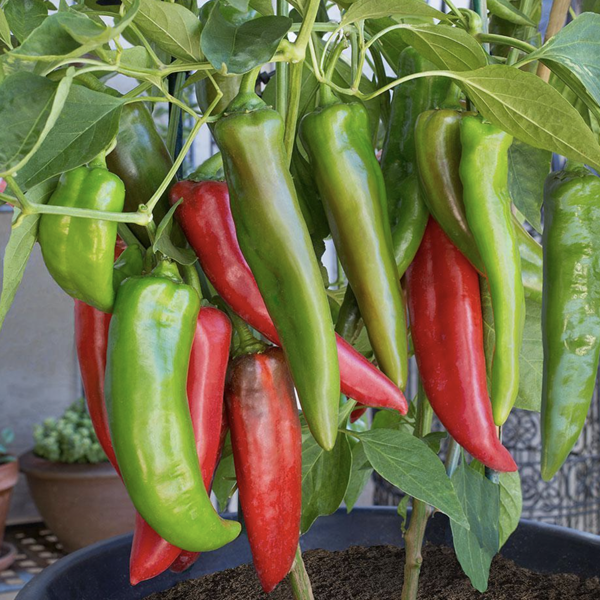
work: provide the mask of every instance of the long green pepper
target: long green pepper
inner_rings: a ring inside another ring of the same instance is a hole
[[[544,251],[544,287],[542,309],[542,328],[544,355],[541,423],[542,445],[541,469],[544,480],[550,480],[562,465],[576,442],[584,425],[595,387],[600,355],[600,178],[593,175],[582,165],[568,165],[565,170],[548,176],[545,186],[543,247]]]
[[[231,206],[241,249],[252,271],[281,341],[307,422],[317,442],[326,450],[332,449],[336,441],[340,382],[335,335],[322,278],[307,228],[304,222],[289,169],[283,141],[284,125],[282,118],[244,85],[240,94],[228,107],[225,116],[215,123],[214,135],[222,153],[225,172],[230,194]]]
[[[460,136],[462,151],[460,166],[460,176],[463,186],[463,197],[467,221],[484,264],[491,293],[496,339],[492,365],[491,395],[494,418],[497,425],[502,425],[506,420],[517,397],[519,385],[519,355],[522,343],[525,311],[524,291],[521,276],[519,248],[511,211],[511,201],[508,189],[508,150],[514,138],[491,124],[485,123],[480,116],[464,116],[460,123]]]
[[[190,356],[200,305],[198,294],[180,279],[178,270],[174,263],[161,262],[148,277],[130,277],[120,285],[109,330],[105,390],[112,441],[125,486],[136,509],[148,524],[163,538],[172,544],[188,551],[208,551],[220,548],[235,539],[241,530],[238,522],[222,520],[214,510],[202,479],[187,398],[187,379]]]

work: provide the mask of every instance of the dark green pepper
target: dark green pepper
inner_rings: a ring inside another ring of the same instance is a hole
[[[248,82],[215,126],[214,133],[222,154],[226,178],[230,192],[231,206],[241,249],[252,271],[281,341],[307,422],[317,442],[328,451],[336,441],[340,379],[335,336],[324,286],[309,234],[303,219],[290,173],[283,141],[284,125],[282,118],[251,91],[254,82]]]
[[[301,141],[308,152],[339,258],[355,295],[380,369],[400,388],[404,388],[407,381],[407,346],[405,310],[393,253],[390,227],[388,218],[384,179],[372,146],[367,112],[361,103],[341,103],[334,101],[303,117],[300,128]]]
[[[125,486],[136,509],[148,524],[163,538],[172,544],[189,551],[207,551],[217,549],[234,540],[240,532],[240,523],[222,520],[213,508],[202,479],[187,398],[187,380],[190,355],[201,301],[194,289],[184,284],[174,263],[161,262],[148,277],[129,277],[119,288],[109,331],[105,391],[112,441]]]
[[[542,309],[542,327],[544,354],[541,422],[542,444],[541,470],[544,480],[550,480],[562,465],[576,442],[584,425],[595,387],[600,355],[600,180],[581,165],[567,165],[566,170],[549,175],[545,185],[543,245],[544,251],[544,285]]]
[[[521,263],[516,232],[513,223],[510,196],[508,190],[508,150],[514,138],[476,115],[462,117],[460,124],[460,138],[462,149],[459,172],[463,188],[463,196],[466,218],[485,268],[491,294],[495,331],[495,346],[492,364],[491,387],[491,396],[494,419],[497,425],[502,425],[506,420],[517,397],[519,385],[519,355],[522,343],[525,311],[524,291],[521,276]]]
[[[418,118],[415,133],[417,163],[424,201],[430,212],[454,244],[481,274],[485,274],[484,264],[466,219],[463,198],[463,189],[459,174],[459,166],[461,155],[460,126],[461,118],[474,114],[448,109],[425,112]],[[512,218],[521,256],[523,281],[526,297],[541,303],[542,279],[542,249],[513,214]]]
[[[117,222],[69,216],[46,214],[40,218],[39,240],[44,260],[49,272],[62,289],[70,295],[104,312],[111,312],[114,303],[113,268],[117,228]],[[55,191],[49,201],[49,205],[113,212],[123,211],[125,189],[122,181],[104,167],[89,167],[83,166],[63,174]]]

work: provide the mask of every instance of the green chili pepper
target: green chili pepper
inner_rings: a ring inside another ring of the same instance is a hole
[[[221,150],[231,201],[231,206],[241,249],[252,271],[281,341],[307,422],[317,442],[328,451],[333,447],[336,438],[340,379],[335,336],[324,286],[309,234],[302,216],[289,170],[283,140],[284,124],[280,115],[249,90],[250,81],[227,109],[224,117],[217,121],[214,130],[216,140]]]
[[[138,512],[159,535],[174,545],[188,551],[207,551],[219,548],[235,539],[241,530],[238,522],[221,520],[214,509],[204,486],[198,460],[187,398],[187,380],[190,355],[201,301],[194,289],[184,284],[174,263],[161,262],[148,277],[132,277],[123,282],[119,288],[109,331],[105,392],[113,445],[125,486]]]
[[[474,114],[449,109],[427,111],[418,118],[415,130],[416,153],[419,176],[424,201],[430,212],[454,244],[481,274],[485,274],[484,264],[466,219],[463,197],[463,188],[459,174],[459,165],[461,157],[460,123],[463,117]],[[542,248],[528,233],[513,214],[511,217],[516,233],[521,256],[523,281],[526,297],[541,303],[542,279]]]
[[[544,286],[542,310],[542,326],[544,355],[541,429],[542,437],[541,473],[545,480],[551,479],[562,465],[576,442],[584,425],[595,387],[600,354],[600,178],[593,175],[582,165],[567,165],[566,170],[549,175],[545,185],[543,245],[544,251]]]
[[[407,346],[405,310],[393,253],[390,227],[388,218],[384,179],[372,146],[367,112],[361,103],[344,104],[334,100],[302,118],[300,129],[301,140],[308,152],[339,258],[355,295],[378,363],[384,373],[400,388],[404,388],[407,380]]]
[[[62,289],[70,295],[104,312],[111,312],[114,301],[113,268],[117,228],[117,222],[69,216],[46,214],[40,218],[39,240],[44,260],[49,272]],[[55,191],[49,201],[49,205],[115,212],[123,211],[125,189],[122,181],[103,167],[87,167],[83,166],[67,172],[62,175]]]
[[[519,386],[519,354],[522,342],[525,311],[524,293],[521,275],[521,263],[517,238],[511,215],[511,202],[508,190],[508,149],[512,142],[513,137],[493,125],[484,122],[479,116],[464,116],[460,123],[460,138],[462,146],[460,169],[466,218],[484,265],[491,293],[496,339],[492,365],[491,395],[494,418],[497,425],[502,425],[508,416],[516,399]]]

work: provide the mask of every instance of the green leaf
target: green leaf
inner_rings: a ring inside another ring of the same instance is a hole
[[[337,510],[344,498],[349,483],[352,466],[352,452],[346,435],[339,434],[334,448],[329,452],[325,452],[316,442],[310,433],[306,433],[303,440],[302,449],[302,506],[301,533],[307,532],[318,517],[331,514]]]
[[[349,484],[345,494],[344,500],[348,513],[351,512],[355,504],[371,476],[373,470],[366,456],[363,444],[360,442],[357,442],[352,449],[352,467]]]
[[[90,90],[80,85],[72,85],[63,109],[54,126],[40,147],[25,166],[17,174],[17,182],[22,189],[28,189],[54,176],[75,168],[90,161],[109,145],[117,134],[123,100],[110,95]]]
[[[504,20],[514,24],[524,26],[537,27],[536,23],[510,2],[507,0],[487,0],[487,5],[490,13]]]
[[[405,29],[400,30],[402,38],[407,44],[415,48],[417,52],[441,69],[448,69],[454,71],[467,71],[477,69],[487,64],[486,54],[482,47],[472,36],[462,29],[440,24],[436,25],[407,25]]]
[[[554,71],[557,65],[568,68],[583,84],[596,103],[600,105],[600,15],[591,12],[582,14],[556,34],[539,49],[528,56],[528,60],[539,60]]]
[[[21,44],[31,33],[35,29],[41,25],[48,15],[48,8],[45,0],[9,0],[5,7],[6,16],[12,32]]]
[[[228,433],[224,446],[220,461],[214,475],[212,489],[217,499],[220,512],[225,511],[232,496],[236,485],[236,478],[233,454],[232,450],[230,433]]]
[[[541,208],[543,201],[543,190],[546,177],[550,171],[552,154],[546,150],[535,148],[525,143],[515,139],[510,147],[508,152],[509,166],[508,181],[511,198],[519,210],[536,230],[541,234]]]
[[[379,47],[388,64],[396,71],[399,65],[400,54],[408,45],[403,38],[400,30],[392,30],[385,34],[383,42]],[[368,19],[365,23],[365,30],[372,36],[389,27],[398,23],[393,19],[388,17],[377,19]]]
[[[446,473],[443,465],[436,454],[421,440],[406,432],[386,429],[377,429],[360,435],[360,439],[364,445],[366,456],[375,470],[389,482],[411,496],[428,503],[458,522],[468,527],[465,515],[461,507],[452,484]]]
[[[225,74],[230,73],[241,74],[249,71],[253,68],[269,61],[275,53],[280,42],[292,26],[292,21],[289,17],[275,16],[269,16],[254,18],[241,23],[225,14],[219,1],[216,1],[201,35],[201,47],[206,57],[215,69]]]
[[[141,0],[139,10],[135,18],[134,22],[146,37],[160,48],[174,57],[189,61],[201,61],[203,57],[200,47],[201,23],[194,13],[179,4],[157,0]],[[132,6],[135,0],[123,0],[126,6]]]
[[[539,412],[541,407],[542,376],[543,370],[543,356],[541,326],[541,305],[526,298],[526,314],[522,347],[519,356],[519,367],[520,375],[518,395],[515,404],[515,408]],[[486,281],[480,278],[480,283],[484,333],[484,347],[486,359],[486,369],[489,383],[491,375],[492,359],[495,341],[495,334],[491,298]]]
[[[72,71],[58,84],[28,72],[18,72],[7,77],[0,85],[0,120],[4,125],[5,140],[0,149],[0,176],[5,176],[23,168],[40,147],[56,123],[67,99],[73,78]],[[24,98],[28,99],[25,103]]]
[[[406,432],[408,434],[413,435],[416,419],[416,410],[417,404],[414,400],[410,403],[407,415],[401,415],[398,411],[382,410],[377,411],[374,417],[371,429],[392,429]]]
[[[555,89],[532,73],[504,65],[491,65],[474,71],[454,73],[455,78],[473,102],[483,117],[518,139],[536,148],[546,149],[577,161],[583,162],[600,170],[600,148],[594,134],[585,123],[578,111]]]
[[[0,40],[8,49],[12,48],[11,34],[10,27],[5,14],[4,10],[0,8]]]
[[[192,265],[197,261],[197,257],[193,250],[189,248],[179,248],[174,245],[170,235],[172,229],[174,216],[176,209],[183,200],[181,197],[169,210],[162,220],[157,229],[154,243],[153,244],[153,252],[159,251],[167,257],[183,265]]]
[[[345,27],[358,21],[366,19],[375,19],[394,16],[409,16],[431,18],[442,20],[447,20],[447,15],[430,6],[422,0],[358,0],[345,12],[341,21],[341,26]]]
[[[264,16],[269,16],[274,14],[273,6],[271,0],[250,0],[249,5],[255,10],[259,13]]]
[[[484,592],[487,588],[491,561],[499,549],[499,506],[500,486],[491,482],[483,475],[462,461],[452,477],[456,492],[467,517],[470,527],[469,531],[452,520],[451,523],[455,552],[463,570],[470,580],[473,586],[480,592]]]
[[[3,263],[2,291],[0,297],[0,331],[21,282],[30,255],[37,237],[40,214],[27,215],[16,222],[21,212],[16,208],[13,215],[13,226],[10,237],[5,249]],[[26,195],[29,201],[39,204],[46,204],[56,187],[57,179],[45,182],[31,190]]]

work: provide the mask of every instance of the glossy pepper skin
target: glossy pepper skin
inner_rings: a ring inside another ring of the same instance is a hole
[[[542,475],[545,480],[551,479],[562,465],[576,442],[584,425],[594,391],[600,354],[600,179],[581,166],[567,166],[567,170],[549,175],[545,185],[543,245],[544,249],[544,294],[542,306],[542,327],[544,355],[541,422],[542,444]]]
[[[321,275],[310,237],[302,216],[289,170],[283,141],[284,123],[278,112],[268,108],[254,93],[242,93],[229,106],[224,117],[215,123],[214,134],[222,154],[225,174],[231,196],[231,207],[240,247],[251,269],[281,341],[307,422],[315,439],[326,451],[333,448],[337,435],[337,419],[340,387],[338,359],[333,326]]]
[[[227,183],[218,181],[182,181],[173,186],[170,193],[170,200],[172,204],[184,198],[176,212],[176,216],[206,275],[224,301],[244,320],[275,344],[279,345],[279,338],[252,273],[240,249],[231,212]],[[377,407],[394,409],[406,414],[407,404],[403,394],[392,382],[340,336],[336,334],[342,393],[364,404]]]
[[[283,352],[278,348],[272,348],[263,353],[244,355],[234,360],[229,370],[226,387],[226,405],[240,499],[255,567],[263,589],[268,593],[287,575],[292,565],[298,543],[300,530],[302,473],[301,458],[302,433],[295,400],[294,388]]]
[[[452,243],[434,219],[430,218],[421,246],[406,275],[411,333],[420,376],[427,396],[434,411],[451,436],[469,453],[485,465],[498,471],[515,471],[517,467],[509,452],[499,441],[487,389],[479,279],[477,272],[463,255]]]
[[[450,109],[426,111],[418,118],[415,130],[416,158],[423,197],[429,211],[438,222],[451,240],[481,274],[485,275],[485,267],[472,233],[467,222],[463,198],[463,186],[458,173],[462,150],[460,138],[460,125],[462,118],[474,114]],[[522,266],[521,270],[526,296],[537,302],[541,302],[542,286],[542,250],[540,244],[533,239],[515,217],[511,215],[518,242]]]
[[[512,217],[510,196],[508,190],[508,150],[513,137],[476,116],[465,116],[460,122],[460,133],[462,149],[460,165],[460,176],[463,186],[463,197],[468,225],[472,232],[484,265],[491,294],[496,339],[492,364],[491,387],[491,397],[495,423],[500,426],[505,422],[516,400],[519,384],[519,354],[522,342],[525,312],[524,292],[521,274],[521,263],[517,239]]]
[[[302,143],[307,150],[327,216],[339,259],[357,300],[378,363],[383,372],[401,389],[406,385],[408,369],[405,310],[392,248],[391,232],[388,218],[384,179],[372,146],[366,109],[359,103],[336,103],[319,108],[302,119],[300,129]]]
[[[165,540],[185,550],[206,551],[219,548],[236,538],[240,531],[239,523],[221,520],[212,506],[203,482],[195,450],[194,434],[188,406],[186,384],[192,346],[200,302],[196,291],[182,282],[174,263],[161,262],[148,277],[129,278],[120,286],[109,331],[109,335],[105,389],[113,445],[126,487],[135,507],[147,523]]]
[[[55,281],[70,295],[104,312],[111,312],[114,303],[113,274],[114,251],[117,234],[117,222],[57,215],[45,214],[40,219],[39,240],[45,264]],[[63,174],[55,191],[49,201],[49,205],[90,209],[102,211],[119,212],[123,210],[125,190],[121,180],[104,168],[83,166]]]
[[[125,104],[121,115],[116,147],[106,158],[108,168],[122,180],[125,186],[125,211],[137,211],[140,204],[146,204],[168,173],[172,166],[172,159],[155,125],[152,115],[142,103]],[[158,225],[169,210],[166,193],[153,210],[154,222]],[[130,224],[131,229],[140,241],[148,247],[149,239],[145,227]]]

